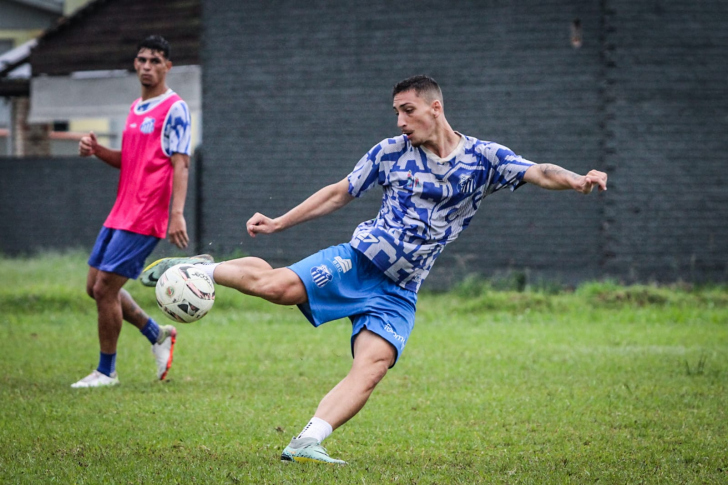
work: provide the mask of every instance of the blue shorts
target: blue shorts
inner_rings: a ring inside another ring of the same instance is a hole
[[[364,328],[382,337],[396,349],[395,364],[403,350],[414,325],[417,297],[417,293],[405,289],[397,285],[361,253],[347,243],[325,249],[288,267],[299,276],[307,291],[308,302],[298,306],[300,310],[315,327],[332,320],[349,317],[352,322],[351,350],[353,355],[354,342],[356,337]]]
[[[142,272],[146,258],[151,254],[160,239],[156,237],[138,234],[123,230],[102,227],[88,261],[89,266],[93,267],[105,272],[114,273],[135,280]]]

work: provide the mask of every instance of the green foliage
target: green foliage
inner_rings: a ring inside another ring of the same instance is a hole
[[[313,330],[295,308],[279,307],[220,287],[213,312],[198,323],[181,326],[169,382],[157,383],[147,341],[132,327],[126,326],[119,341],[118,367],[122,385],[111,389],[72,390],[70,384],[94,369],[98,356],[95,305],[85,294],[85,255],[75,253],[30,259],[1,259],[0,305],[0,483],[420,483],[725,483],[728,478],[728,415],[728,289],[720,287],[620,286],[612,282],[589,283],[572,290],[531,283],[522,287],[472,280],[445,294],[421,294],[415,330],[399,363],[378,386],[366,408],[325,442],[332,456],[350,461],[347,467],[296,466],[279,463],[280,451],[312,415],[321,397],[346,374],[351,362],[349,346],[350,324],[342,319]],[[150,314],[161,321],[151,290],[131,281],[127,288]]]

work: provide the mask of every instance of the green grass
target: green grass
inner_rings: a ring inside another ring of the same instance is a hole
[[[85,294],[85,255],[71,254],[20,260],[0,260],[0,483],[418,483],[727,483],[728,475],[728,288],[621,286],[611,283],[586,284],[573,291],[504,291],[470,280],[448,294],[421,294],[414,333],[399,364],[384,379],[363,411],[325,442],[332,456],[350,461],[347,467],[296,466],[279,463],[280,451],[310,418],[320,398],[349,370],[349,323],[333,322],[314,330],[295,309],[276,306],[219,288],[215,309],[202,321],[180,327],[175,364],[166,383],[157,383],[147,341],[130,325],[121,334],[117,367],[123,385],[109,389],[73,390],[68,386],[94,368],[98,357],[94,304]],[[152,315],[162,322],[151,291],[132,281],[127,288]]]

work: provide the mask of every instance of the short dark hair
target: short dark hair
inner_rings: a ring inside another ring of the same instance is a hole
[[[412,90],[414,90],[417,95],[424,98],[430,102],[436,99],[443,101],[442,92],[437,82],[429,76],[423,75],[415,75],[417,76],[410,77],[396,84],[393,89],[393,97],[400,93]]]
[[[170,60],[170,46],[167,40],[159,35],[150,35],[139,43],[137,47],[137,53],[144,48],[162,53],[165,59]]]

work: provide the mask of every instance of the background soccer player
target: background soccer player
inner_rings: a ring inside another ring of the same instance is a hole
[[[188,237],[183,213],[187,191],[190,145],[190,115],[186,103],[166,85],[166,75],[172,66],[169,43],[160,36],[151,36],[139,43],[134,65],[141,87],[141,97],[132,103],[123,134],[121,150],[111,150],[99,144],[93,132],[82,138],[79,145],[80,156],[94,156],[120,170],[116,201],[99,234],[88,263],[87,293],[96,301],[98,313],[98,334],[100,346],[100,357],[97,369],[71,387],[93,387],[119,384],[115,368],[117,343],[124,319],[135,325],[150,342],[157,365],[157,377],[163,381],[171,365],[177,329],[170,325],[161,327],[142,310],[123,287],[128,279],[139,277],[146,259],[160,240],[168,234],[170,242],[181,248],[187,247]],[[173,200],[170,220],[170,195]]]
[[[321,442],[362,408],[378,383],[398,360],[413,328],[418,291],[438,255],[467,227],[485,196],[504,188],[516,189],[526,181],[551,190],[571,189],[588,195],[595,186],[606,191],[607,175],[594,169],[584,177],[552,164],[535,164],[516,155],[506,147],[460,134],[452,129],[445,118],[442,94],[437,82],[425,76],[416,76],[396,84],[393,93],[393,106],[402,135],[382,141],[361,158],[351,173],[341,181],[323,188],[284,215],[273,219],[257,213],[246,223],[249,236],[274,233],[335,211],[377,184],[383,187],[382,207],[376,218],[362,223],[356,229],[350,242],[323,250],[287,268],[274,269],[262,259],[251,257],[201,266],[217,283],[283,305],[297,305],[314,326],[345,317],[352,320],[351,344],[353,363],[349,374],[322,399],[312,419],[282,452],[281,460],[345,463],[329,457]],[[142,284],[153,285],[167,267],[184,261],[168,259],[155,262],[142,275]]]

